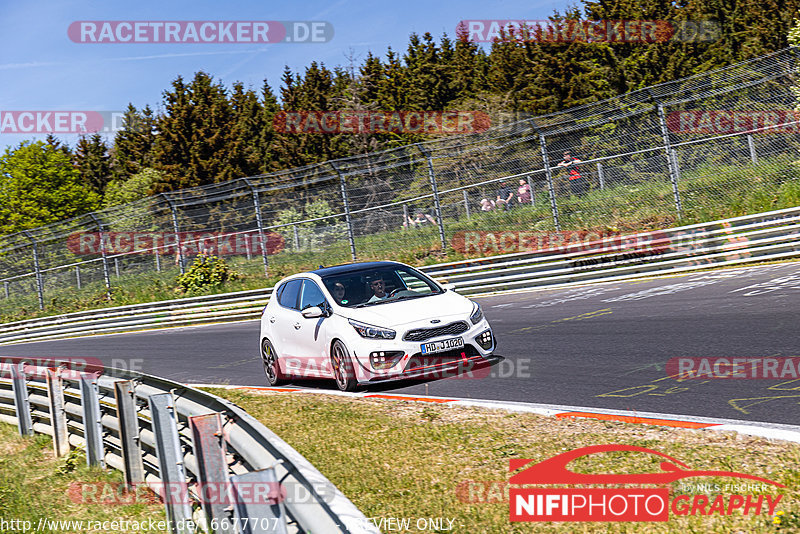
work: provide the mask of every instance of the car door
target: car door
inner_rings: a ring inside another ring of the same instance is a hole
[[[295,346],[296,339],[295,332],[295,326],[302,317],[299,311],[299,298],[302,287],[302,279],[294,279],[284,283],[278,298],[278,306],[268,309],[268,316],[274,336],[273,343],[281,361],[282,369],[286,372],[286,365],[297,366],[297,350]]]
[[[330,322],[328,317],[306,318],[300,313],[299,327],[295,326],[295,345],[297,349],[297,357],[302,360],[305,374],[310,377],[327,377],[332,376],[330,363],[327,354],[327,346],[328,342],[327,327]],[[310,307],[318,307],[324,310],[330,309],[325,295],[314,280],[304,279],[299,302],[300,312]]]

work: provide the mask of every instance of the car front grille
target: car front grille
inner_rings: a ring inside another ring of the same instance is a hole
[[[403,341],[412,341],[416,342],[423,341],[436,337],[451,335],[457,335],[467,331],[469,329],[469,325],[464,321],[460,321],[433,328],[421,328],[409,330],[403,337]]]

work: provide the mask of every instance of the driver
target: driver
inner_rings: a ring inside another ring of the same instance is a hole
[[[386,299],[388,295],[385,290],[385,283],[383,279],[379,276],[368,280],[370,288],[374,295],[367,301],[370,303]]]

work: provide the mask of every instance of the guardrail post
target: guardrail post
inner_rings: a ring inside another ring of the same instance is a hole
[[[163,496],[167,517],[171,524],[171,531],[175,534],[190,534],[191,511],[187,487],[183,455],[178,431],[173,397],[172,393],[149,395],[148,400],[151,413],[152,427],[155,437],[160,477],[163,484]]]
[[[549,164],[549,156],[548,158],[545,136],[537,130],[534,125],[534,128],[538,133],[541,154],[548,184],[549,194],[554,225],[556,231],[560,231],[559,217],[555,190],[553,182],[552,171]]]
[[[440,237],[442,248],[442,252],[445,252],[447,248],[447,244],[443,224],[438,188],[437,182],[435,176],[434,169],[430,152],[424,147],[418,143],[416,145],[419,150],[424,156],[426,158],[431,186],[434,198],[434,203],[435,211]]]
[[[231,533],[235,532],[230,514],[231,506],[228,496],[229,485],[225,446],[220,413],[214,413],[189,417],[192,434],[194,454],[198,468],[198,492],[207,520],[215,520],[213,524],[217,525],[215,532]]]
[[[754,165],[758,163],[758,158],[752,134],[747,134],[747,139],[750,156],[751,160]]]
[[[340,186],[347,228],[352,260],[357,261],[352,223],[349,206],[349,202],[346,187],[346,181],[343,176],[338,167],[333,161],[327,162],[333,167],[339,178],[340,182]]]
[[[173,202],[165,193],[161,193],[161,195],[166,201],[170,209],[173,226],[173,230],[176,240],[176,244],[178,256],[180,271],[181,274],[185,274],[185,262],[181,240],[180,238],[179,227],[176,208]]]
[[[32,248],[34,265],[35,275],[35,281],[37,289],[39,309],[44,311],[43,287],[43,283],[38,254],[38,243],[28,231],[21,232],[32,242]]]
[[[603,190],[605,186],[604,175],[604,169],[601,161],[596,163],[597,167],[599,184],[600,189]]]
[[[660,103],[657,103],[657,112],[661,129],[667,161],[670,180],[672,184],[676,211],[679,219],[682,218],[682,209],[680,197],[678,189],[678,172],[675,167],[675,162],[672,153],[670,138],[663,107]]]
[[[32,436],[34,432],[32,426],[32,419],[27,387],[26,375],[24,369],[24,362],[10,364],[11,368],[12,388],[14,396],[15,409],[17,418],[18,432],[23,436]]]
[[[61,367],[57,368],[47,368],[46,375],[50,414],[53,437],[54,452],[56,457],[61,457],[68,454],[70,448],[68,440],[68,432],[66,414],[64,404],[63,381],[61,377]]]
[[[263,223],[260,205],[259,193],[248,179],[244,177],[244,180],[250,189],[253,197],[254,210],[255,212],[262,258],[264,269],[265,278],[268,277],[268,267],[267,246],[265,235],[263,229]]]
[[[88,373],[81,373],[79,382],[81,398],[87,465],[105,467],[101,417],[102,413],[100,409],[97,375]]]
[[[241,528],[242,534],[252,534],[268,532],[273,533],[288,534],[286,517],[282,497],[281,486],[277,479],[274,468],[269,468],[238,475],[230,476],[237,523]],[[269,487],[270,491],[266,502],[257,502],[252,497],[251,487]],[[239,491],[240,485],[245,491]]]
[[[107,253],[105,245],[106,241],[104,237],[104,231],[102,222],[98,219],[94,213],[89,213],[90,216],[96,224],[98,228],[100,243],[100,248],[102,260],[104,281],[107,293],[107,298],[111,300],[111,294],[110,277],[108,264]]]
[[[463,195],[466,214],[466,217],[469,221],[470,217],[470,210],[467,192],[466,190],[462,190]]]
[[[114,388],[120,431],[120,438],[122,449],[122,456],[124,464],[125,483],[130,487],[142,484],[145,480],[140,441],[138,419],[133,380],[122,380],[114,383]]]

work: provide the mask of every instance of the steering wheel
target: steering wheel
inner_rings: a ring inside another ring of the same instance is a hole
[[[387,298],[390,298],[394,296],[400,292],[401,290],[402,292],[402,288],[396,288],[390,292]]]

